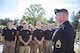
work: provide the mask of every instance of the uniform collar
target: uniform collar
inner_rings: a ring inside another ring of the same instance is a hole
[[[59,28],[65,29],[63,28],[65,27],[66,23],[70,23],[68,22],[70,21],[65,21],[65,22],[59,25]]]
[[[8,29],[10,28],[6,27],[8,30],[12,30],[14,28]]]
[[[58,26],[63,25],[68,22],[70,21],[66,21],[64,22],[63,22]]]

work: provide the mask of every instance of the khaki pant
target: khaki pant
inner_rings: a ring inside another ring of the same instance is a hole
[[[20,48],[19,53],[30,53],[30,46],[20,46],[19,50]]]
[[[3,53],[14,53],[14,47],[13,46],[14,42],[12,41],[5,41],[5,47],[3,47]]]
[[[18,39],[16,43],[16,49],[15,47],[16,51],[14,52],[19,53],[19,43],[20,43]]]
[[[0,34],[0,42],[1,40],[1,32]]]
[[[35,40],[34,42],[34,52],[32,53],[39,53],[43,52],[43,42],[40,46]]]
[[[34,53],[34,47],[35,49],[34,45],[34,41],[31,41],[30,44],[30,53]]]
[[[45,44],[46,41],[44,41],[43,46],[43,53],[45,53],[46,49],[45,51],[46,46],[46,42]]]
[[[45,43],[45,50],[44,48],[45,52],[46,53],[52,53],[52,41],[50,40],[46,40]]]

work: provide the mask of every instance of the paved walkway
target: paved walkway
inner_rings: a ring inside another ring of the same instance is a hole
[[[80,53],[80,43],[78,43],[74,45],[74,49],[76,52],[74,53]],[[0,53],[2,53],[3,47],[2,43],[1,45],[0,43]]]
[[[2,53],[3,47],[3,45],[0,45],[0,53]]]
[[[75,53],[80,53],[80,42],[76,43],[75,42],[74,47]]]

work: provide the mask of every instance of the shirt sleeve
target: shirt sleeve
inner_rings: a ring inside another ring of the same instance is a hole
[[[19,36],[22,36],[22,31],[19,31]]]
[[[43,37],[45,37],[45,31],[43,31]]]
[[[2,29],[2,36],[5,36],[5,29]]]
[[[33,35],[32,33],[33,37],[37,36],[35,34],[35,31],[33,31]]]
[[[17,27],[17,31],[19,31],[19,27]]]
[[[46,29],[44,32],[44,37],[46,37]]]
[[[32,35],[31,31],[29,31],[29,35]]]
[[[17,30],[14,30],[14,35],[17,36]]]

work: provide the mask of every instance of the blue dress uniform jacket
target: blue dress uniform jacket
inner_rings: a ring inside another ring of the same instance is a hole
[[[61,25],[60,26],[54,33],[53,36],[53,42],[54,48],[53,49],[53,53],[75,53],[74,50],[74,45],[75,33],[73,28],[69,23],[67,20],[66,22]]]

